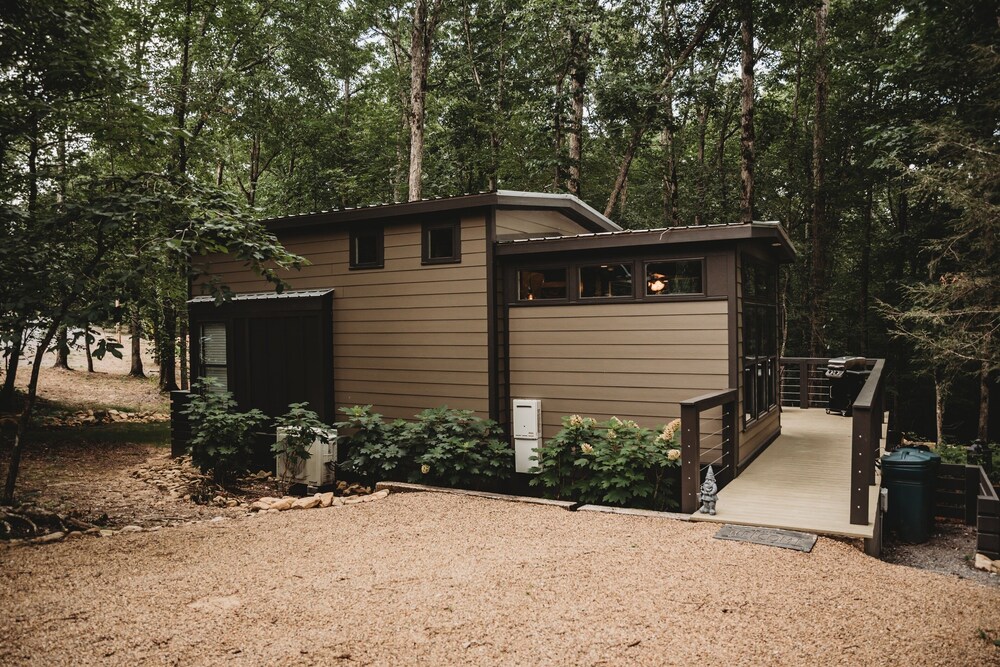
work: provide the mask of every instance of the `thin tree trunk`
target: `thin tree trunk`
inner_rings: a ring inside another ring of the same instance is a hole
[[[20,359],[24,349],[25,343],[24,341],[25,333],[23,329],[19,329],[14,332],[13,338],[14,343],[7,358],[6,363],[4,382],[2,389],[0,389],[0,412],[7,412],[13,410],[13,401],[17,375]]]
[[[827,18],[830,4],[828,0],[824,0],[817,6],[815,16],[817,59],[815,79],[815,92],[812,176],[812,209],[810,291],[809,307],[810,339],[811,356],[822,356],[826,343],[823,328],[825,318],[826,282],[826,213],[824,156],[825,142],[826,103],[828,91],[826,52]]]
[[[29,381],[25,403],[19,418],[13,446],[11,451],[3,495],[0,499],[0,504],[9,505],[13,504],[14,493],[25,436],[29,425],[37,398],[37,388],[40,369],[43,356],[60,325],[60,318],[56,318],[49,327],[43,339],[36,350]]]
[[[571,121],[569,131],[569,174],[567,182],[567,191],[574,196],[581,196],[581,183],[583,140],[583,124],[585,105],[586,82],[589,71],[590,43],[590,35],[589,24],[580,29],[574,27],[570,29],[570,37],[572,64],[570,71],[571,95]]]
[[[163,324],[160,333],[160,339],[162,346],[160,350],[160,370],[159,387],[161,391],[166,392],[177,390],[176,373],[176,353],[175,349],[177,333],[177,316],[175,306],[171,301],[164,305],[163,312]]]
[[[142,378],[146,377],[144,371],[141,353],[141,320],[138,307],[133,305],[131,308],[131,320],[130,324],[131,336],[131,366],[129,376],[133,377]]]
[[[192,0],[186,0],[185,6],[184,25],[181,37],[181,57],[179,65],[178,90],[178,95],[173,109],[174,123],[177,130],[175,162],[176,171],[181,174],[185,174],[188,160],[187,141],[185,131],[188,106],[191,70],[190,48],[192,39],[191,30],[191,22],[193,11]]]
[[[631,165],[647,126],[647,122],[644,118],[641,123],[634,127],[623,156],[620,168],[608,200],[604,213],[606,217],[610,216],[620,199],[622,207],[624,206],[624,192],[626,187],[628,174]]]
[[[989,403],[990,393],[988,364],[984,361],[979,374],[980,386],[980,392],[979,415],[977,433],[977,438],[985,443],[989,443]]]
[[[84,337],[86,361],[88,373],[94,373],[94,366],[92,352],[92,339],[91,332],[88,321],[84,325]]]
[[[708,105],[703,101],[698,110],[698,123],[697,160],[698,181],[696,187],[696,207],[694,221],[695,225],[705,225],[705,211],[707,195],[707,170],[705,166],[705,151],[708,115]]]
[[[741,20],[740,25],[742,49],[741,58],[741,164],[740,223],[751,223],[753,219],[754,189],[755,136],[754,131],[754,46],[753,42],[754,30],[751,0],[742,0],[740,7]]]
[[[422,196],[422,164],[424,148],[425,108],[428,72],[440,0],[434,0],[433,6],[429,6],[429,0],[415,0],[414,4],[411,37],[410,60],[410,97],[409,101],[410,153],[408,188],[408,201],[419,201]]]
[[[940,371],[935,371],[934,377],[935,391],[935,418],[937,441],[939,444],[944,442],[944,421],[945,407],[950,389],[950,380],[946,379]]]
[[[861,354],[867,355],[869,347],[869,316],[871,269],[871,252],[873,221],[873,192],[870,186],[867,191],[862,217],[863,229],[863,239],[859,269],[860,289],[859,303],[860,309],[859,317]]]
[[[68,356],[69,352],[68,341],[68,331],[67,326],[63,325],[58,330],[56,338],[56,359],[53,368],[71,370],[68,363]]]
[[[558,191],[563,179],[562,157],[563,139],[563,106],[562,102],[563,90],[563,83],[561,79],[555,84],[555,105],[553,122],[554,124],[554,132],[553,147],[555,162],[553,178],[553,189]]]
[[[188,320],[183,312],[180,317],[180,323],[179,327],[180,333],[180,343],[179,347],[180,361],[180,388],[186,391],[189,387],[188,347]]]

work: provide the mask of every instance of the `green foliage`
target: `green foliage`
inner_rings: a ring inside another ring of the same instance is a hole
[[[287,485],[288,479],[301,471],[304,464],[311,456],[310,449],[313,442],[318,440],[325,444],[330,442],[329,428],[321,421],[316,413],[308,409],[308,402],[289,404],[287,412],[275,419],[275,427],[284,430],[272,445],[271,450],[276,456],[283,458],[285,477],[282,482]]]
[[[348,454],[343,464],[344,469],[361,476],[369,483],[390,479],[474,489],[492,489],[509,476],[513,466],[513,451],[500,438],[500,433],[495,422],[478,418],[471,411],[442,408],[424,410],[412,421],[398,420],[388,423],[368,405],[340,409],[349,418],[337,424],[338,429],[354,431],[347,441]]]
[[[265,426],[269,419],[260,411],[255,409],[242,413],[236,411],[237,405],[231,393],[219,391],[215,382],[207,378],[192,385],[194,392],[189,403],[182,412],[188,416],[191,428],[190,450],[193,464],[220,483],[229,483],[236,474],[247,471],[253,455],[253,443],[255,431]]]
[[[493,421],[480,419],[469,410],[451,410],[445,407],[422,411],[407,430],[411,443],[411,451],[419,452],[416,458],[420,474],[419,480],[431,484],[476,489],[495,488],[497,483],[508,477],[513,467],[513,453],[510,447],[499,438],[500,434],[497,424]]]
[[[680,454],[677,444],[678,421],[673,422],[657,432],[641,427],[633,421],[613,417],[606,422],[598,422],[591,418],[574,415],[563,419],[563,428],[541,448],[537,450],[538,472],[529,483],[542,487],[547,496],[565,500],[662,510],[676,507],[677,501],[674,495],[674,471],[680,467]]]

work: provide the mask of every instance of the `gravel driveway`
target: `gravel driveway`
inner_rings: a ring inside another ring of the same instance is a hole
[[[1000,589],[872,560],[848,543],[821,538],[811,554],[711,539],[718,527],[642,517],[567,512],[560,509],[438,494],[410,493],[367,504],[226,520],[108,538],[85,538],[43,547],[0,547],[0,663],[9,664],[352,665],[467,664],[540,665],[707,664],[1000,665]]]

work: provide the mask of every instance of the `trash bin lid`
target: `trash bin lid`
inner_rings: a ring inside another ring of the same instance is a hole
[[[896,450],[882,458],[883,464],[898,468],[903,467],[916,467],[935,466],[940,463],[941,458],[938,454],[928,451],[911,447],[905,447]]]

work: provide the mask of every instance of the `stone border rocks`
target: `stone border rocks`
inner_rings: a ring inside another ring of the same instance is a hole
[[[389,489],[384,489],[368,495],[354,495],[345,497],[335,496],[333,492],[317,493],[312,496],[299,497],[291,496],[261,498],[250,505],[250,511],[257,513],[276,513],[291,510],[336,507],[371,502],[383,499],[389,495]]]

